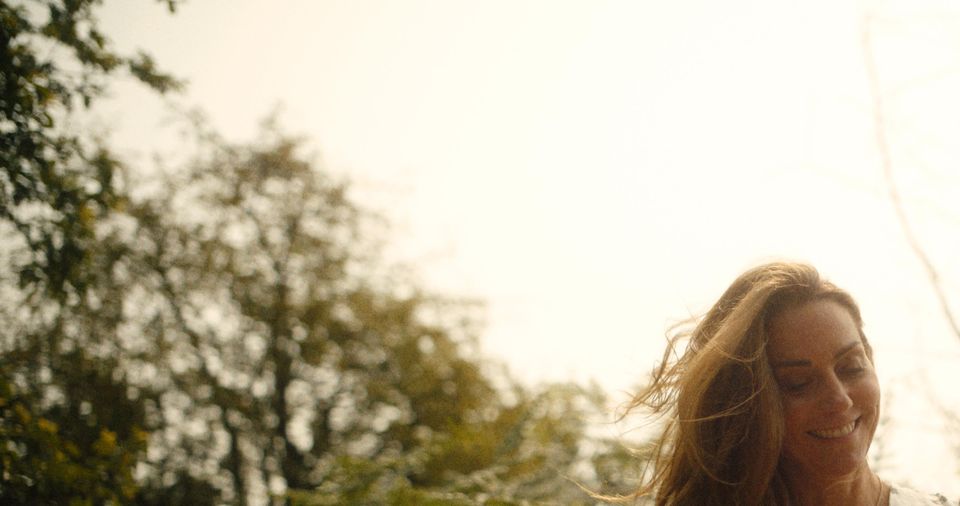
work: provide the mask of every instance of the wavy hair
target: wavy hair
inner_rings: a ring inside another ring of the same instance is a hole
[[[779,389],[766,356],[769,322],[783,310],[816,300],[828,299],[837,302],[850,312],[871,361],[872,351],[863,332],[859,308],[849,294],[822,278],[813,266],[799,263],[776,262],[755,267],[737,278],[703,317],[682,323],[668,332],[668,345],[648,384],[626,406],[623,416],[636,411],[647,412],[665,421],[664,429],[653,442],[639,490],[627,496],[605,499],[624,504],[641,497],[652,498],[657,506],[716,505],[789,505],[793,500],[779,469],[784,426]]]

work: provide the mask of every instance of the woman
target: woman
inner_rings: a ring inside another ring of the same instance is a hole
[[[645,408],[664,418],[664,430],[656,441],[643,486],[630,498],[651,497],[658,506],[689,505],[872,505],[945,504],[936,499],[885,484],[870,468],[866,456],[879,419],[880,391],[873,363],[873,352],[863,330],[859,309],[850,295],[822,278],[812,266],[793,263],[770,263],[742,274],[692,329],[674,333],[649,386],[632,399],[627,411]]]

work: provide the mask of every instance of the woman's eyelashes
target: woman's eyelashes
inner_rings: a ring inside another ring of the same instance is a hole
[[[781,390],[791,394],[802,394],[812,389],[818,381],[816,374],[783,377],[777,379]],[[838,378],[842,380],[852,380],[860,377],[866,372],[866,362],[858,358],[844,362],[835,369],[835,373]]]
[[[865,370],[865,368],[861,366],[857,366],[853,367],[847,367],[840,370],[840,375],[848,377],[856,377],[862,374]]]
[[[866,371],[867,363],[865,357],[856,356],[849,360],[841,363],[838,371],[839,375],[845,377],[851,377],[851,378],[859,376]]]
[[[808,378],[787,378],[779,381],[781,389],[789,393],[795,394],[802,393],[812,384],[812,380]]]

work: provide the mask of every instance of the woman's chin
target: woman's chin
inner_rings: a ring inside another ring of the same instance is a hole
[[[848,480],[853,476],[862,471],[870,471],[865,455],[855,454],[847,455],[836,455],[829,459],[825,459],[818,462],[801,462],[785,457],[782,462],[782,468],[790,481],[800,480],[805,481],[815,481],[825,483]]]

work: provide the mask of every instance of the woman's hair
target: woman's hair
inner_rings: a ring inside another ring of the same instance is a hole
[[[820,276],[816,269],[806,264],[777,262],[756,267],[738,277],[701,320],[694,319],[673,329],[661,362],[653,371],[650,383],[627,404],[625,414],[643,409],[665,419],[664,430],[653,444],[640,489],[629,496],[619,498],[623,503],[638,497],[652,497],[658,506],[697,505],[784,505],[790,503],[790,494],[778,469],[784,428],[779,390],[766,356],[769,322],[784,309],[823,299],[835,301],[847,309],[855,322],[868,355],[872,359],[872,351],[863,333],[860,312],[851,296]]]

